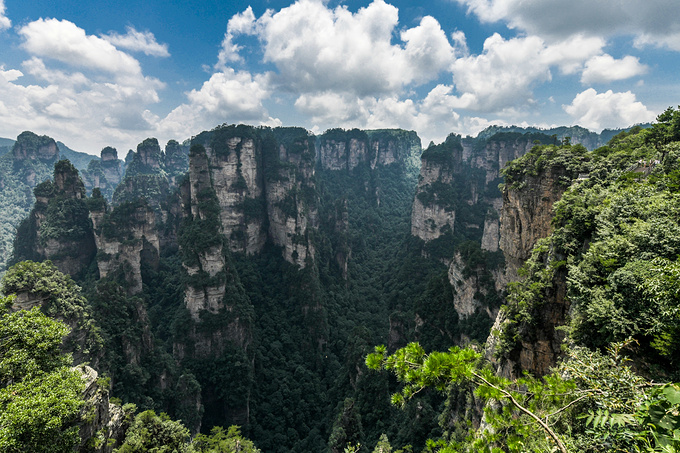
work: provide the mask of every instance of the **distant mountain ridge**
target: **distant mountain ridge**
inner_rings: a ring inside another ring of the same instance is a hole
[[[99,157],[82,152],[76,151],[70,148],[60,141],[57,141],[57,146],[59,150],[61,159],[67,159],[80,171],[86,170],[90,161],[95,160],[100,160]]]
[[[14,144],[15,140],[3,138],[0,138],[0,156],[1,156],[9,152]]]
[[[605,145],[616,135],[622,132],[627,132],[636,127],[644,129],[651,127],[651,123],[644,123],[631,126],[626,128],[606,129],[599,133],[593,132],[586,128],[579,126],[561,126],[545,129],[536,127],[506,126],[501,126],[493,125],[486,128],[477,135],[475,139],[487,139],[499,133],[518,132],[523,134],[528,133],[538,133],[550,136],[556,136],[557,140],[562,141],[565,137],[570,137],[572,143],[577,144],[581,144],[588,149],[592,150]]]

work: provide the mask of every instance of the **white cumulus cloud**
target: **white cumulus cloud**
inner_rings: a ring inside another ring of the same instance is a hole
[[[259,75],[253,76],[245,71],[239,72],[227,67],[225,70],[214,74],[197,90],[192,90],[186,94],[189,101],[177,107],[164,118],[159,121],[158,131],[169,138],[176,137],[186,137],[206,129],[210,129],[219,124],[239,122],[280,125],[279,121],[268,116],[267,111],[263,105],[263,100],[269,97],[270,93],[268,75]]]
[[[645,65],[640,63],[639,58],[631,56],[626,56],[621,59],[615,59],[610,55],[606,54],[593,57],[585,63],[585,68],[582,74],[581,82],[585,84],[609,82],[618,80],[622,80],[641,75],[646,73],[649,68]]]
[[[392,93],[411,83],[421,83],[435,79],[453,60],[455,51],[438,22],[430,16],[423,17],[417,26],[399,31],[401,43],[393,44],[393,40],[399,24],[398,9],[382,0],[376,0],[352,14],[344,5],[330,10],[322,0],[300,0],[277,12],[269,10],[257,20],[250,9],[233,17],[228,26],[219,60],[221,64],[239,60],[239,45],[235,42],[239,35],[254,35],[261,41],[264,61],[273,63],[278,71],[277,83],[285,89],[299,94],[312,93],[319,94],[328,91],[353,93],[359,97]]]
[[[638,37],[641,44],[651,44],[668,47],[675,50],[680,50],[680,45],[671,38],[680,32],[680,23],[677,19],[677,0],[656,0],[652,3],[645,0],[617,0],[609,1],[575,0],[568,1],[560,0],[453,0],[467,7],[469,12],[474,14],[485,22],[505,22],[512,28],[549,38],[558,39],[577,34],[592,36],[609,37],[616,35],[630,35]]]
[[[532,97],[531,89],[536,83],[551,80],[551,75],[548,64],[542,61],[542,54],[545,48],[543,41],[537,37],[524,37],[505,40],[498,34],[494,34],[485,41],[482,53],[458,59],[451,66],[455,87],[460,95],[459,107],[479,111],[494,111],[519,104],[530,102]]]
[[[575,123],[587,128],[598,131],[607,128],[627,127],[637,123],[649,122],[655,120],[655,115],[642,103],[637,100],[635,94],[629,91],[616,93],[611,90],[602,93],[590,88],[576,95],[571,104],[562,106],[565,111],[574,118]]]
[[[6,8],[4,2],[4,0],[0,0],[0,30],[6,29],[11,27],[11,23],[10,19],[6,16]]]
[[[533,91],[537,85],[553,81],[553,68],[564,74],[573,74],[583,71],[585,63],[602,54],[602,50],[606,43],[602,38],[575,35],[561,41],[549,43],[535,35],[506,39],[496,33],[485,40],[482,52],[477,55],[470,55],[457,59],[451,66],[452,77],[458,97],[456,107],[477,111],[492,112],[508,114],[525,108],[534,104]]]
[[[169,57],[168,44],[161,44],[157,42],[155,37],[152,32],[147,31],[143,32],[137,31],[134,27],[128,26],[126,29],[127,33],[124,35],[113,33],[100,36],[105,40],[117,47],[133,51],[142,52],[147,55],[161,57]]]
[[[0,94],[4,107],[0,109],[0,134],[11,137],[18,130],[31,130],[63,140],[76,149],[96,154],[106,145],[113,145],[124,149],[137,143],[141,136],[150,134],[155,128],[149,121],[148,107],[160,101],[159,91],[166,86],[160,80],[144,75],[138,61],[100,37],[89,35],[70,21],[51,19],[41,19],[19,27],[18,34],[23,40],[22,47],[30,55],[21,65],[21,70],[14,68],[0,70]],[[33,77],[27,79],[24,73]]]
[[[227,28],[218,57],[218,61],[217,68],[224,68],[228,63],[232,62],[243,61],[243,58],[238,54],[242,47],[233,42],[235,35],[247,34],[252,34],[254,30],[256,19],[251,6],[241,13],[235,15],[228,21]]]
[[[48,19],[39,19],[20,28],[18,32],[24,39],[23,47],[30,53],[34,55],[54,59],[75,66],[84,67],[112,73],[141,74],[141,68],[137,60],[125,53],[117,49],[109,42],[96,36],[86,34],[84,30],[78,27],[73,23],[66,20]]]

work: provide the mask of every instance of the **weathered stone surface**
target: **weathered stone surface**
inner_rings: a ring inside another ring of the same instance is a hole
[[[60,271],[73,276],[79,273],[89,266],[96,252],[95,243],[84,200],[85,196],[85,189],[77,170],[68,160],[62,160],[55,165],[53,191],[48,195],[39,193],[32,211],[30,220],[35,226],[37,237],[28,239],[33,243],[34,253],[43,259],[51,259]],[[62,218],[57,215],[47,216],[50,211],[55,212],[65,212]],[[58,231],[61,235],[55,236]]]
[[[59,158],[59,151],[56,142],[52,138],[45,136],[39,136],[31,132],[26,131],[20,134],[17,138],[12,150],[13,157],[15,161],[23,161],[28,160],[32,161],[39,160],[51,165]]]
[[[332,130],[319,137],[317,143],[317,156],[322,168],[328,170],[346,170],[350,171],[362,164],[367,163],[372,169],[397,163],[417,166],[417,160],[422,150],[420,140],[416,133],[412,131],[392,130],[379,130],[353,131]]]
[[[420,238],[427,242],[436,239],[441,236],[444,227],[448,225],[452,231],[454,231],[455,217],[455,211],[443,206],[436,204],[426,206],[416,197],[413,204],[411,222],[411,234]]]
[[[532,249],[539,239],[546,237],[551,233],[551,221],[553,217],[553,204],[561,198],[562,194],[566,188],[559,182],[559,178],[563,174],[556,170],[549,169],[535,177],[527,175],[523,189],[513,189],[507,188],[503,193],[503,205],[501,213],[501,223],[499,244],[506,259],[506,270],[508,280],[512,281],[518,278],[517,271],[530,255]]]
[[[210,169],[212,184],[220,204],[220,216],[222,227],[222,232],[229,242],[230,249],[235,252],[243,252],[251,254],[260,252],[266,240],[266,231],[264,231],[261,219],[250,219],[245,216],[243,206],[247,199],[256,199],[262,196],[263,190],[263,184],[260,166],[258,162],[261,152],[252,138],[232,137],[226,142],[228,153],[211,156]]]
[[[495,252],[499,249],[500,233],[500,220],[499,216],[502,209],[502,205],[503,201],[502,198],[496,198],[491,200],[492,207],[487,214],[485,218],[483,234],[481,244],[481,248],[491,252]]]
[[[553,204],[560,199],[566,188],[560,180],[564,175],[564,169],[557,167],[550,167],[535,176],[526,175],[521,188],[506,187],[503,193],[503,205],[501,214],[500,247],[504,254],[506,263],[504,282],[515,281],[519,278],[517,271],[530,256],[533,248],[539,240],[550,235],[553,212]],[[503,330],[505,319],[500,314],[487,342],[487,356],[493,361],[500,372],[507,377],[516,377],[526,370],[538,376],[546,374],[561,355],[561,346],[565,333],[555,328],[565,323],[569,307],[566,297],[566,273],[562,270],[557,270],[553,278],[552,284],[548,286],[539,310],[534,314],[533,327],[530,335],[520,340],[521,346],[498,362],[494,357],[495,346],[498,341],[496,334]]]
[[[140,203],[134,210],[125,225],[114,225],[109,229],[118,233],[114,236],[107,236],[103,227],[103,223],[112,221],[105,211],[91,211],[90,216],[94,229],[94,235],[97,248],[97,262],[100,278],[104,278],[111,272],[120,266],[124,265],[126,279],[128,283],[128,293],[132,295],[140,293],[142,289],[141,264],[143,255],[147,258],[151,257],[150,265],[158,265],[157,260],[160,253],[160,241],[157,229],[155,213],[147,204]]]
[[[84,453],[111,453],[123,443],[127,426],[124,413],[121,407],[110,402],[108,389],[101,386],[98,377],[98,371],[86,365],[75,367],[75,371],[80,371],[85,387],[83,394],[84,405],[81,409],[81,421],[79,427],[81,442],[77,452]]]
[[[487,295],[487,289],[480,283],[480,275],[485,269],[475,269],[470,276],[465,277],[463,273],[465,266],[460,253],[455,253],[448,270],[448,279],[454,291],[453,301],[455,309],[461,319],[464,319],[474,314],[479,308],[486,312],[490,319],[495,319],[498,311],[480,303],[475,296],[477,294]]]
[[[301,153],[291,153],[281,146],[279,155],[282,161],[291,165],[281,165],[278,169],[278,177],[271,181],[267,181],[266,189],[267,212],[269,223],[269,236],[273,243],[283,247],[283,257],[289,262],[304,268],[308,264],[308,260],[314,260],[315,249],[309,238],[309,230],[318,228],[318,213],[316,199],[316,189],[314,181],[314,159],[306,160],[301,158]],[[308,144],[298,143],[298,146],[305,146],[303,153],[313,153]]]

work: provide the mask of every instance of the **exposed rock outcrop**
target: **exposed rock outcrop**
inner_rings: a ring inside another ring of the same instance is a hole
[[[208,155],[203,145],[193,145],[190,154],[190,166],[189,179],[182,191],[182,202],[185,218],[180,235],[180,243],[184,256],[183,265],[189,277],[185,292],[185,304],[194,322],[200,323],[206,315],[222,316],[226,313],[235,313],[217,328],[206,331],[195,331],[191,336],[193,340],[191,355],[195,357],[207,357],[221,354],[229,343],[237,345],[242,349],[246,349],[250,339],[249,324],[235,312],[250,304],[238,282],[238,278],[229,262],[229,251],[225,249],[226,240],[221,233],[221,221],[219,200],[213,187]],[[186,345],[178,343],[175,347],[175,356],[182,359],[186,353]]]
[[[565,175],[564,169],[551,167],[536,176],[527,175],[520,188],[507,187],[503,192],[503,203],[501,212],[500,247],[503,251],[506,261],[506,272],[508,281],[518,280],[517,271],[529,257],[534,246],[538,240],[548,236],[551,231],[551,221],[553,217],[553,204],[560,199],[566,188],[562,180]]]
[[[54,164],[57,160],[59,156],[59,152],[56,142],[51,138],[47,136],[39,136],[31,132],[25,131],[18,136],[12,150],[13,157],[15,161],[24,161],[28,160],[33,161],[39,160],[47,164]]]
[[[22,182],[32,188],[49,176],[49,173],[59,158],[59,151],[56,142],[51,138],[47,136],[39,136],[26,130],[19,135],[12,149],[13,169],[17,174]]]
[[[109,201],[111,200],[115,189],[121,181],[123,176],[123,162],[117,158],[117,149],[110,147],[104,147],[101,152],[101,156],[100,160],[94,159],[89,162],[87,170],[82,172],[82,178],[87,191],[91,193],[94,188],[99,188],[101,192]]]
[[[81,373],[85,388],[82,395],[84,402],[80,412],[81,418],[79,425],[79,431],[81,442],[78,449],[78,453],[111,453],[123,443],[128,423],[122,407],[109,401],[109,390],[103,386],[96,370],[86,365],[74,368]]]
[[[163,160],[163,168],[165,171],[172,187],[177,187],[180,177],[186,173],[189,169],[188,146],[179,144],[176,140],[169,140],[166,145]]]
[[[262,153],[261,142],[254,137],[240,137],[221,130],[216,132],[212,142],[212,148],[208,148],[210,155],[210,176],[212,180],[212,185],[219,201],[222,233],[228,240],[230,249],[235,252],[256,253],[261,250],[266,240],[266,232],[261,214],[250,217],[246,215],[246,207],[248,203],[255,204],[262,197],[263,191],[262,162]]]
[[[127,290],[130,295],[141,293],[142,288],[141,266],[143,260],[153,268],[157,267],[160,251],[160,241],[154,211],[143,201],[129,202],[110,210],[103,199],[99,197],[100,203],[91,203],[90,211],[97,248],[97,265],[99,270],[100,278],[104,278],[121,266],[124,272],[127,283]]]
[[[317,193],[315,183],[315,172],[314,145],[305,133],[289,143],[280,143],[278,147],[278,161],[275,169],[266,180],[266,196],[270,238],[274,244],[283,247],[283,255],[285,260],[303,268],[314,261],[315,249],[310,237],[311,231],[318,229]]]
[[[459,252],[455,253],[448,270],[448,279],[454,291],[454,295],[453,300],[455,309],[461,319],[465,319],[471,316],[479,310],[485,311],[490,319],[495,319],[498,312],[498,306],[492,307],[481,302],[484,297],[490,294],[488,293],[497,289],[495,286],[488,287],[488,281],[484,282],[484,277],[489,277],[485,274],[489,271],[481,266],[471,269],[463,260]]]
[[[411,223],[411,234],[427,242],[437,239],[446,232],[453,233],[455,229],[456,211],[456,205],[459,200],[460,195],[453,186],[454,179],[460,175],[463,148],[459,136],[450,135],[443,144],[429,147],[421,156],[422,161],[420,175],[412,210]]]
[[[317,196],[315,184],[315,160],[313,140],[303,128],[256,129],[244,126],[223,126],[195,137],[194,143],[205,145],[206,152],[205,162],[192,161],[203,157],[192,155],[190,178],[197,181],[199,171],[205,173],[205,184],[213,189],[219,203],[220,231],[232,252],[251,254],[260,253],[268,240],[282,248],[285,260],[304,268],[314,256],[314,246],[310,240],[309,231],[318,228]]]
[[[518,269],[534,254],[533,260],[550,268],[546,278],[550,280],[541,285],[540,303],[523,308],[532,313],[530,326],[517,321],[511,316],[507,318],[507,312],[501,312],[496,322],[497,329],[493,330],[487,342],[487,355],[506,376],[518,376],[525,370],[539,376],[548,373],[561,355],[561,347],[565,333],[557,328],[565,324],[569,308],[569,303],[566,294],[566,271],[563,266],[554,266],[550,263],[561,263],[564,259],[551,247],[534,249],[541,239],[548,237],[552,231],[553,207],[580,171],[577,165],[565,166],[563,155],[570,152],[569,148],[549,149],[535,151],[506,173],[506,182],[503,192],[503,202],[499,243],[506,260],[505,279],[509,281],[519,280]],[[503,336],[505,330],[510,328],[517,340],[498,361],[494,356],[498,336]],[[511,296],[507,311],[517,310]],[[575,162],[582,162],[577,150],[572,156]]]
[[[316,144],[317,158],[322,168],[328,170],[346,170],[351,171],[361,164],[368,164],[371,169],[396,163],[417,166],[417,160],[421,151],[421,141],[414,131],[392,130],[368,130],[364,131],[356,129],[351,130],[331,129],[319,137]]]

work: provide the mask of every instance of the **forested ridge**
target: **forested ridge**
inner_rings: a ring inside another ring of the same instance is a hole
[[[508,129],[474,139],[451,135],[444,143],[422,150],[415,132],[332,130],[317,137],[300,128],[260,128],[224,125],[195,136],[190,146],[146,140],[126,159],[127,173],[114,190],[84,186],[75,167],[55,159],[53,181],[35,187],[36,204],[15,239],[13,263],[4,278],[6,338],[16,338],[20,321],[42,323],[50,346],[34,370],[13,371],[2,378],[0,444],[14,452],[31,445],[63,445],[63,451],[247,451],[308,452],[329,451],[674,451],[678,424],[677,351],[677,205],[680,113],[670,108],[650,129],[634,128],[614,135],[607,145],[590,151],[570,138]],[[503,224],[509,218],[500,201],[535,199],[539,184],[555,196],[553,220],[519,270],[520,281],[507,283]],[[64,402],[50,433],[28,426],[24,435],[12,424],[22,413],[14,396],[20,382],[47,382],[56,372],[75,377],[64,381]],[[89,371],[67,366],[85,362],[98,371],[97,395],[106,394],[108,416],[87,417],[88,409],[105,399],[86,399],[76,377]],[[28,354],[11,348],[2,361]]]

